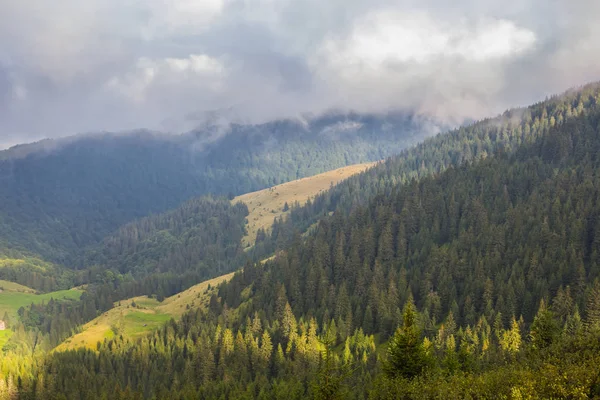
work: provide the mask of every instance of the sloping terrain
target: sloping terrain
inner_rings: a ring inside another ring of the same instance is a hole
[[[178,136],[139,131],[121,134],[94,134],[21,146],[0,152],[0,180],[3,189],[0,193],[0,255],[15,250],[35,255],[44,260],[73,267],[78,264],[85,249],[98,243],[120,226],[139,218],[171,209],[191,198],[207,194],[225,195],[245,193],[352,164],[382,159],[422,140],[423,136],[436,131],[422,119],[407,115],[377,115],[339,114],[307,121],[280,120],[258,125],[229,125],[225,127],[208,127]]]
[[[135,297],[117,302],[114,308],[106,312],[83,326],[82,331],[69,338],[55,349],[61,351],[83,347],[95,349],[98,342],[112,338],[116,335],[120,335],[126,338],[136,338],[158,328],[172,318],[176,319],[192,308],[204,307],[208,305],[208,301],[216,286],[231,279],[235,273],[230,273],[198,284],[180,293],[165,299],[162,303],[155,299],[144,296]]]
[[[181,322],[163,327],[146,340],[133,342],[119,337],[98,347],[98,352],[56,353],[45,363],[43,382],[53,382],[48,391],[76,398],[92,392],[97,398],[118,386],[133,396],[164,398],[319,398],[378,399],[401,398],[597,398],[600,394],[598,379],[600,320],[600,233],[597,222],[600,215],[600,112],[597,92],[580,92],[576,97],[544,102],[521,120],[486,121],[439,138],[441,146],[426,145],[359,176],[365,185],[355,185],[339,198],[347,212],[315,213],[321,220],[305,239],[292,231],[293,241],[267,263],[248,265],[218,292],[220,299],[206,316],[191,312]],[[389,342],[385,359],[380,359],[376,348]],[[329,207],[323,195],[312,204]],[[323,351],[324,342],[335,354]],[[79,386],[64,378],[74,376]],[[306,211],[307,223],[315,223]],[[383,177],[372,171],[381,168]]]
[[[4,280],[0,280],[0,293],[7,292],[33,293],[35,293],[35,290],[26,286],[16,283]]]
[[[6,311],[10,318],[16,318],[18,309],[21,307],[25,307],[31,304],[39,304],[43,302],[47,302],[51,299],[58,300],[75,300],[79,298],[84,291],[77,289],[63,290],[41,294],[37,294],[32,289],[16,284],[3,286],[5,281],[0,281],[0,286],[5,288],[0,294],[0,319]],[[11,285],[14,290],[8,289]]]
[[[288,214],[292,206],[297,203],[301,206],[314,197],[349,177],[362,172],[377,164],[373,162],[369,163],[357,164],[337,169],[313,176],[296,180],[269,188],[235,197],[231,203],[241,202],[247,205],[249,211],[247,229],[247,233],[243,240],[244,248],[253,245],[256,239],[256,235],[259,229],[268,230],[272,224],[274,219]],[[288,209],[284,208],[287,203]]]
[[[19,319],[18,310],[22,307],[26,307],[32,304],[36,304],[47,303],[50,299],[59,300],[76,300],[80,298],[83,290],[75,288],[68,290],[64,290],[41,294],[36,294],[36,290],[10,281],[0,280],[0,319],[6,319],[6,329],[0,331],[0,350],[7,343],[13,332],[10,328]]]

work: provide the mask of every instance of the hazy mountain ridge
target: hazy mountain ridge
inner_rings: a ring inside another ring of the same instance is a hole
[[[92,134],[16,147],[0,153],[0,177],[3,187],[0,193],[0,242],[6,248],[17,248],[56,262],[77,265],[77,255],[82,248],[98,242],[123,224],[140,217],[174,208],[187,199],[204,194],[241,194],[359,162],[379,160],[421,140],[423,135],[431,134],[434,122],[428,122],[424,133],[419,130],[428,121],[407,115],[364,116],[355,114],[331,116],[304,124],[298,121],[285,120],[259,125],[243,125],[215,126],[181,135],[168,135],[146,131],[139,131],[122,134]],[[349,121],[356,129],[346,129],[340,135],[338,127]]]

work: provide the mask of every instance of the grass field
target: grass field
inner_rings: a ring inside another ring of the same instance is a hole
[[[244,247],[249,247],[253,245],[256,238],[257,231],[262,228],[268,230],[272,224],[274,219],[286,214],[283,210],[286,201],[290,207],[297,201],[302,205],[308,200],[313,198],[321,192],[329,189],[331,185],[335,185],[351,176],[363,172],[377,163],[366,163],[348,166],[321,174],[289,182],[267,189],[242,195],[234,198],[232,203],[243,202],[248,206],[249,212],[247,229],[248,233],[243,240]]]
[[[25,291],[12,291],[8,289],[9,285],[5,286],[3,291],[0,294],[0,319],[6,311],[13,320],[17,318],[17,312],[20,307],[28,306],[33,303],[38,304],[43,302],[47,302],[52,298],[56,300],[68,299],[71,300],[79,299],[82,293],[82,291],[78,289],[74,289],[58,291],[42,294],[37,294],[31,289],[21,285],[13,284],[19,290],[27,290]],[[0,281],[0,287],[2,287],[2,282],[6,281]]]
[[[0,280],[0,288],[2,291],[15,292],[31,293],[35,293],[35,290],[26,286],[16,283],[4,280]]]
[[[61,351],[83,347],[94,349],[99,341],[112,338],[116,334],[131,338],[140,337],[160,327],[171,318],[178,318],[188,310],[207,306],[212,290],[219,284],[230,279],[235,274],[231,273],[209,280],[205,281],[171,297],[167,298],[161,303],[154,299],[143,296],[117,302],[114,308],[108,311],[86,324],[81,332],[68,339],[54,350]]]

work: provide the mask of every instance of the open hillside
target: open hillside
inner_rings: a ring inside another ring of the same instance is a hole
[[[185,313],[192,309],[207,308],[211,294],[214,294],[217,286],[228,281],[233,277],[234,273],[230,273],[201,283],[173,296],[166,298],[161,302],[147,296],[140,296],[119,301],[113,308],[84,325],[79,332],[65,340],[55,351],[63,351],[71,349],[84,348],[96,349],[97,343],[117,336],[132,339],[139,337],[159,328],[172,318],[178,319]]]
[[[321,221],[304,238],[295,231],[283,250],[267,262],[248,265],[219,289],[219,299],[207,309],[191,310],[178,322],[170,322],[150,336],[134,342],[115,337],[93,351],[56,352],[44,362],[42,376],[31,374],[32,383],[50,382],[42,391],[48,398],[58,393],[68,397],[99,396],[116,388],[126,398],[342,398],[354,399],[505,398],[597,398],[600,394],[600,379],[597,372],[600,350],[600,262],[598,221],[600,214],[600,115],[598,86],[590,86],[537,105],[520,114],[522,119],[502,118],[482,122],[437,138],[439,148],[429,143],[400,155],[321,196],[289,217],[291,226],[320,215]],[[324,200],[334,198],[340,212],[310,215]],[[383,358],[378,346],[389,347]]]
[[[26,286],[16,283],[4,280],[0,280],[0,293],[5,292],[31,293],[35,293],[35,290]]]
[[[22,307],[26,307],[32,304],[39,304],[47,302],[51,299],[57,300],[77,300],[83,292],[81,289],[75,289],[63,290],[40,294],[38,294],[32,289],[20,285],[12,284],[12,282],[0,281],[0,287],[4,288],[0,294],[0,319],[6,312],[13,322],[17,317],[17,311]]]
[[[36,291],[28,287],[8,281],[0,280],[0,317],[4,322],[7,329],[0,331],[0,350],[4,347],[13,334],[12,328],[18,325],[20,318],[19,309],[31,306],[37,304],[47,303],[51,300],[56,301],[77,301],[81,296],[83,291],[79,289],[63,290],[41,294],[37,294]]]
[[[293,206],[303,206],[309,200],[349,177],[362,172],[375,165],[377,163],[363,163],[337,169],[320,174],[288,182],[269,188],[235,197],[231,203],[243,202],[248,208],[249,213],[247,218],[248,222],[246,226],[247,232],[243,239],[244,248],[253,245],[258,231],[263,230],[267,232],[273,223],[274,219],[287,215]]]

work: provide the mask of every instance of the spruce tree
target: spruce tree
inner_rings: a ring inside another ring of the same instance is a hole
[[[424,372],[429,363],[428,357],[421,338],[421,331],[417,324],[417,311],[411,297],[405,306],[403,313],[403,323],[402,327],[398,328],[390,341],[388,348],[387,359],[384,365],[384,369],[387,375],[393,378],[398,377],[413,378]]]

